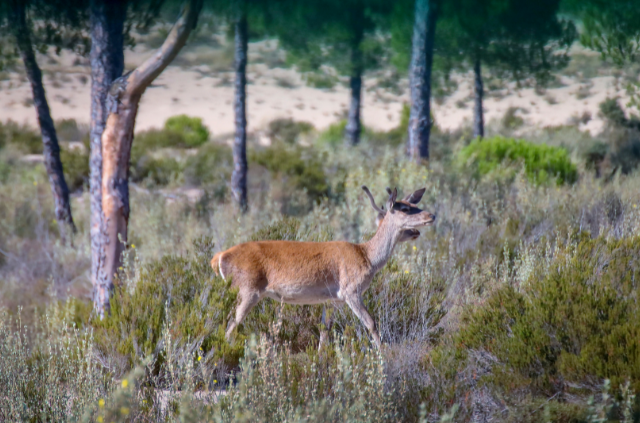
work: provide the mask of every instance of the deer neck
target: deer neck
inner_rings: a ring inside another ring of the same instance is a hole
[[[396,245],[400,235],[400,231],[391,224],[387,223],[384,219],[380,224],[375,234],[370,240],[363,244],[364,249],[371,264],[375,273],[384,266],[390,258]]]

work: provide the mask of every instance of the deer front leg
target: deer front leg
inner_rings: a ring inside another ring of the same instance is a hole
[[[232,320],[226,332],[225,336],[227,341],[229,341],[234,330],[244,319],[253,307],[260,301],[261,297],[258,292],[245,292],[240,294],[240,302],[236,309],[236,315],[234,320]]]
[[[358,295],[353,295],[346,299],[347,304],[369,331],[373,339],[376,346],[380,349],[381,343],[380,338],[375,322],[365,307],[361,297]]]

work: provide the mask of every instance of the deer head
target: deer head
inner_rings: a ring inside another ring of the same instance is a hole
[[[406,196],[396,203],[400,209],[403,205],[411,208],[418,209],[414,206],[419,203],[423,196],[426,188],[422,188]],[[372,208],[378,213],[376,219],[376,225],[379,227],[381,223],[384,219],[388,212],[377,206],[373,197],[370,191],[366,186],[361,186],[369,198]],[[401,233],[398,242],[403,242],[415,240],[420,236],[420,231],[414,228],[409,228],[401,231]],[[387,192],[391,198],[393,193],[390,188],[387,188]],[[431,215],[434,220],[435,216]],[[431,219],[430,225],[433,221]]]

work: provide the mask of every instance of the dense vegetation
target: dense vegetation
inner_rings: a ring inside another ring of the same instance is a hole
[[[88,247],[88,203],[81,187],[73,201],[80,233],[71,245],[58,242],[44,170],[20,159],[27,151],[14,149],[12,139],[29,136],[29,129],[9,123],[0,154],[0,169],[11,167],[0,185],[0,295],[4,309],[0,325],[0,382],[11,394],[0,397],[3,420],[56,419],[120,420],[247,421],[478,421],[491,418],[503,421],[638,421],[639,404],[632,393],[640,391],[640,309],[638,305],[640,201],[637,172],[601,167],[606,174],[598,178],[587,153],[607,138],[594,139],[570,127],[524,132],[522,141],[498,137],[465,141],[466,132],[433,132],[438,161],[427,168],[405,161],[401,146],[392,148],[396,130],[363,138],[361,146],[351,150],[320,141],[331,136],[300,124],[281,122],[271,125],[272,147],[250,146],[252,173],[263,180],[249,190],[257,207],[238,217],[226,191],[219,188],[231,168],[229,147],[213,139],[194,147],[181,132],[169,127],[136,135],[146,147],[135,163],[146,157],[176,162],[176,167],[159,167],[139,176],[131,198],[136,208],[128,248],[108,317],[101,321],[91,314]],[[364,298],[386,344],[379,353],[370,344],[367,332],[347,308],[333,308],[332,342],[318,350],[322,307],[281,305],[268,299],[255,308],[229,344],[223,336],[236,293],[209,269],[213,252],[250,239],[333,240],[362,241],[373,234],[375,215],[359,187],[366,182],[380,201],[386,185],[407,190],[427,186],[423,207],[438,214],[438,224],[413,243],[400,245],[393,259],[378,275]],[[603,137],[624,125],[627,141],[636,139],[628,120],[609,118]],[[200,198],[178,201],[184,183],[201,188]],[[504,122],[493,122],[488,132],[511,134]],[[540,171],[556,176],[554,184],[542,183]],[[616,162],[610,149],[605,150],[606,161]]]

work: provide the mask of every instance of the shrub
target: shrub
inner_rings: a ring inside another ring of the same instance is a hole
[[[522,140],[518,140],[498,136],[490,138],[477,139],[460,151],[458,160],[466,165],[471,163],[479,176],[488,174],[496,170],[502,163],[523,161],[525,172],[529,180],[537,184],[548,184],[554,177],[558,185],[565,183],[574,183],[577,179],[577,168],[571,161],[565,149],[561,148],[535,144]]]
[[[34,333],[25,328],[22,321],[9,317],[6,311],[0,311],[0,385],[3,393],[0,397],[0,421],[79,421],[86,409],[90,408],[99,397],[104,396],[107,392],[90,336],[70,327],[69,322],[63,318],[58,321],[53,314],[44,318],[38,317],[38,331]]]
[[[329,187],[322,163],[316,155],[309,154],[310,151],[301,147],[291,147],[281,144],[277,144],[263,150],[255,150],[250,152],[249,159],[251,162],[265,167],[275,177],[288,179],[287,183],[291,186],[300,190],[304,189],[311,200],[318,201],[329,194]]]
[[[166,325],[172,339],[184,349],[185,360],[197,360],[196,352],[201,348],[203,356],[208,363],[225,364],[232,367],[237,365],[242,349],[244,338],[241,331],[236,337],[234,344],[228,344],[224,336],[228,318],[235,305],[236,293],[230,287],[231,282],[215,276],[209,264],[212,256],[212,246],[208,240],[202,239],[194,245],[194,251],[187,256],[166,256],[143,267],[137,277],[129,282],[125,279],[114,291],[111,301],[111,314],[102,321],[96,318],[92,322],[96,332],[96,339],[101,350],[111,357],[125,357],[128,369],[139,363],[149,355],[155,356],[157,363],[156,371],[160,371],[160,367],[165,359],[162,355],[163,331]]]
[[[622,239],[590,238],[584,233],[571,245],[560,247],[548,270],[540,262],[522,287],[517,289],[509,285],[499,289],[478,309],[469,309],[464,314],[460,331],[455,341],[464,355],[476,350],[494,357],[491,372],[485,378],[506,393],[523,388],[533,394],[550,396],[559,391],[581,394],[590,387],[593,380],[611,379],[613,389],[617,389],[628,379],[636,392],[640,387],[640,308],[637,301],[640,290],[640,237]]]
[[[273,142],[283,142],[289,144],[295,144],[301,135],[307,134],[313,130],[314,128],[312,124],[307,122],[298,122],[290,118],[282,118],[280,119],[275,119],[269,123],[267,134],[272,141]]]
[[[202,123],[202,119],[197,117],[190,117],[186,115],[178,115],[167,119],[165,123],[165,130],[179,134],[183,140],[186,147],[197,147],[205,143],[209,137],[209,129]]]
[[[326,129],[319,134],[317,139],[317,143],[321,145],[328,145],[334,147],[336,147],[340,145],[344,142],[345,130],[347,123],[348,122],[344,119],[336,123],[332,124]]]
[[[159,157],[157,158],[146,155],[138,160],[135,164],[132,164],[131,175],[132,181],[136,182],[147,181],[157,185],[167,185],[178,178],[183,173],[183,164],[173,158],[167,157]]]
[[[58,138],[61,141],[81,141],[88,135],[88,131],[86,127],[79,125],[76,120],[71,118],[72,119],[63,119],[55,121],[55,127]]]
[[[86,184],[88,184],[90,168],[89,167],[89,158],[88,154],[77,149],[68,149],[61,149],[60,156],[66,181],[70,190],[75,191],[82,188]]]
[[[25,124],[21,125],[11,120],[4,123],[0,122],[0,148],[6,145],[12,145],[21,151],[27,154],[42,154],[43,148],[42,139],[40,133]]]
[[[186,183],[194,185],[217,184],[224,186],[223,182],[229,179],[232,169],[232,152],[227,146],[210,143],[199,148],[197,154],[188,157],[185,166],[184,174]]]

